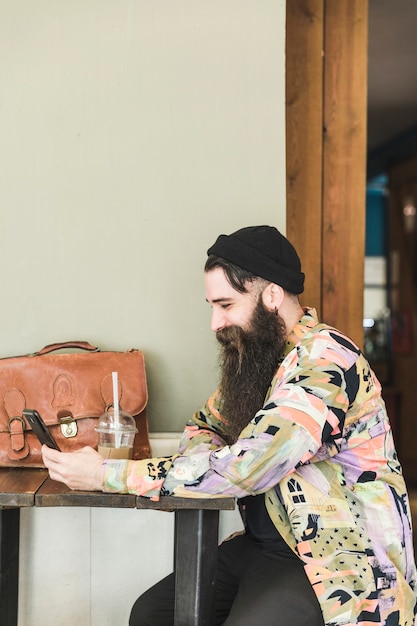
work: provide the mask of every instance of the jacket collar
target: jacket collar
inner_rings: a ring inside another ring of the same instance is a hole
[[[289,334],[284,345],[282,357],[283,359],[297,346],[304,335],[312,330],[319,323],[316,310],[310,307],[304,307],[304,314]]]

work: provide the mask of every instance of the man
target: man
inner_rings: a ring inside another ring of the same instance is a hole
[[[212,308],[212,327],[221,345],[220,387],[186,426],[178,454],[170,458],[139,461],[105,461],[90,447],[69,455],[43,448],[44,460],[52,478],[63,481],[73,488],[128,492],[154,498],[167,494],[229,494],[239,498],[246,531],[219,546],[216,588],[216,623],[231,626],[335,626],[348,625],[413,626],[416,613],[416,579],[408,498],[378,382],[360,350],[344,334],[318,321],[314,309],[301,309],[298,298],[305,284],[299,257],[290,242],[274,227],[255,225],[228,235],[220,235],[210,250],[205,269],[206,298]],[[132,609],[130,626],[172,624],[174,593],[172,575],[141,596]]]

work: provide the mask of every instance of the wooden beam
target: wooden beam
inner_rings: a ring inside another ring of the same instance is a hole
[[[287,195],[286,234],[301,256],[303,268],[306,274],[305,289],[301,299],[306,305],[315,306],[319,312],[321,304],[322,204],[322,170],[323,68],[323,0],[289,0],[287,4],[286,25],[286,165]]]
[[[368,13],[366,0],[327,0],[325,6],[324,132],[323,191],[323,247],[322,256],[323,270],[322,311],[323,319],[343,330],[362,346],[363,340],[363,312],[365,236],[366,168],[367,54]]]
[[[368,31],[368,0],[287,0],[286,35],[286,87],[287,235],[299,252],[306,275],[306,287],[301,303],[317,307],[321,319],[348,333],[361,347],[363,342],[363,311],[365,232],[366,168],[367,41]]]

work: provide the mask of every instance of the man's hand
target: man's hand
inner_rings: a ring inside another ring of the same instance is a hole
[[[103,459],[92,447],[85,447],[74,452],[67,453],[56,451],[44,445],[42,447],[42,455],[44,464],[48,468],[50,477],[56,481],[62,482],[73,490],[102,491],[102,469]]]

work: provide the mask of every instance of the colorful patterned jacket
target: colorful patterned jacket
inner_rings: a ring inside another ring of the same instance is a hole
[[[321,605],[326,626],[358,625],[411,626],[416,625],[416,570],[414,560],[409,502],[400,464],[397,457],[379,383],[359,349],[342,333],[317,321],[314,309],[307,310],[288,338],[283,359],[273,379],[263,407],[243,431],[235,444],[227,447],[221,437],[224,421],[221,415],[221,399],[217,391],[185,428],[178,456],[138,461],[107,461],[104,466],[104,491],[127,491],[154,498],[162,494],[195,495],[226,494],[240,497],[264,493],[268,512],[277,529],[304,563],[306,573]]]

